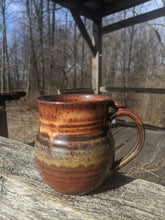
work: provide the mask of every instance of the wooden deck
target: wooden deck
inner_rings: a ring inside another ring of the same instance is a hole
[[[140,178],[157,183],[164,185],[165,185],[165,130],[161,130],[157,129],[158,130],[150,129],[145,129],[145,141],[144,146],[142,150],[137,157],[122,169],[121,171],[129,175]],[[116,157],[117,159],[121,157],[123,155],[128,152],[128,151],[135,142],[136,138],[136,128],[134,127],[126,126],[123,124],[124,125],[120,125],[116,124],[118,125],[113,125],[112,129],[112,133],[114,137],[115,141],[116,153]]]
[[[119,172],[107,178],[104,184],[96,191],[90,194],[81,196],[68,196],[57,193],[46,185],[41,178],[35,165],[34,158],[34,147],[2,137],[0,137],[0,219],[10,219],[39,220],[37,219],[47,220],[51,219],[58,220],[93,220],[126,219],[161,220],[165,219],[165,187],[161,185],[138,179],[134,179],[121,174]],[[119,129],[113,129],[113,132],[117,131],[115,135],[117,137]],[[126,129],[129,134],[131,130]]]

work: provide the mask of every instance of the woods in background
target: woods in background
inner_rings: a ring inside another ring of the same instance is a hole
[[[27,0],[23,1],[7,0],[0,0],[0,31],[0,88],[1,92],[17,90],[25,90],[28,95],[39,95],[56,93],[58,89],[81,88],[87,88],[91,87],[91,61],[92,55],[85,41],[81,36],[69,11],[49,0]],[[157,87],[161,88],[165,87],[165,52],[164,17],[151,22],[134,26],[111,33],[103,36],[103,50],[102,85],[110,84],[112,86],[135,87]],[[144,11],[139,5],[136,8],[112,15],[103,19],[104,24],[112,23],[112,21],[120,20]],[[126,105],[132,105],[133,99],[131,103],[126,100],[131,100],[130,94],[122,94],[122,102]],[[90,20],[82,18],[90,34],[92,31],[92,24]],[[150,102],[150,98],[146,97],[139,102],[139,109],[142,105],[147,106]],[[147,115],[147,112],[142,113]]]
[[[6,30],[9,25],[10,21],[7,21],[8,14],[10,13],[11,17],[15,17],[12,11],[12,3],[14,6],[14,1],[1,0],[1,17],[3,21],[0,41],[1,45],[0,63],[1,67],[0,71],[1,79],[1,92],[17,90],[22,89],[33,94],[44,94],[56,91],[60,88],[68,88],[85,87],[90,87],[91,57],[90,53],[81,36],[71,16],[67,10],[62,8],[51,1],[37,0],[27,0],[23,2],[21,1],[15,3],[17,7],[21,6],[18,11],[20,14],[15,27],[12,27],[12,33],[9,34],[9,38],[6,34]],[[11,6],[11,12],[8,11],[9,3]],[[10,45],[6,45],[8,41]],[[84,21],[86,23],[85,18]]]

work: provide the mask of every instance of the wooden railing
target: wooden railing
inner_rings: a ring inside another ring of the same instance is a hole
[[[138,93],[153,94],[165,94],[165,89],[163,88],[141,88],[125,87],[115,87],[107,86],[103,86],[101,87],[100,88],[100,92],[129,92]]]

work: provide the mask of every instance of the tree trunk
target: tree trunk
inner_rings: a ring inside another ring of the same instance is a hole
[[[17,42],[15,40],[14,47],[14,54],[15,52],[14,56],[14,60],[15,74],[15,78],[17,82],[16,83],[16,89],[19,89],[19,78],[18,63],[18,56],[17,52],[18,52]]]
[[[6,4],[6,0],[1,0],[1,4],[2,18],[2,66],[1,83],[2,83],[1,86],[2,90],[9,91],[10,88],[9,88],[10,70],[9,59],[7,42],[6,27],[6,8],[7,8]]]
[[[63,79],[64,77],[63,82],[63,86],[61,87],[65,89],[67,85],[68,81],[68,78],[67,73],[68,75],[67,67],[67,61],[66,63],[67,58],[68,50],[67,52],[68,44],[68,33],[67,35],[68,29],[68,12],[66,12],[65,17],[65,24],[66,22],[65,27],[65,36],[64,40],[63,53],[63,59],[64,57],[63,62]]]
[[[5,17],[5,11],[6,5],[5,7],[6,2],[5,0],[1,0],[1,5],[3,25],[2,26],[2,49],[1,54],[2,58],[0,59],[2,59],[1,68],[1,92],[4,92],[4,84],[5,68],[5,59],[6,57],[5,52],[6,44],[5,46],[6,42],[5,33],[6,32]]]
[[[53,54],[54,55],[52,50],[51,49],[52,37],[50,33],[50,0],[47,0],[46,3],[46,38],[47,54],[47,67],[46,69],[48,73],[47,76],[47,82],[48,88],[47,88],[50,93],[51,89],[54,85],[54,83],[52,81],[54,65],[54,58]]]
[[[31,64],[31,56],[30,47],[29,49],[28,63],[27,67],[26,82],[27,82],[26,85],[26,91],[27,97],[29,97],[30,87],[30,78]]]
[[[122,40],[124,45],[123,50],[123,59],[122,74],[122,81],[124,89],[126,87],[127,87],[128,82],[126,70],[126,59],[127,61],[126,52],[126,48],[127,50],[126,43],[127,43],[126,36],[126,29],[124,29],[123,32]],[[127,93],[124,92],[123,95],[123,105],[127,106]],[[124,20],[126,16],[126,13],[124,10]]]
[[[81,86],[83,89],[84,85],[84,68],[85,54],[85,41],[83,37],[82,45],[82,49],[81,62]],[[84,24],[86,27],[86,18],[84,18]]]
[[[73,80],[73,84],[75,90],[77,87],[77,39],[76,41],[77,37],[77,33],[76,22],[74,25],[74,65]]]
[[[5,55],[4,52],[5,54],[4,46],[4,42],[3,44],[4,40],[3,35],[2,36],[2,55],[0,56],[2,56],[1,71],[1,92],[4,92],[4,75],[5,69],[4,65],[5,61],[4,59]]]
[[[55,20],[56,16],[55,15],[56,11],[55,13],[56,9],[56,3],[54,2],[52,2],[53,6],[52,11],[52,26],[51,41],[51,46],[54,47],[55,43],[55,31],[56,29],[55,24],[56,26]]]
[[[43,95],[45,91],[44,92],[45,88],[45,75],[44,64],[43,49],[43,30],[42,32],[43,28],[43,0],[40,0],[40,18],[38,24],[39,31],[39,35],[40,51],[40,94]]]
[[[44,65],[43,48],[43,0],[40,0],[40,2],[39,6],[37,6],[35,0],[33,0],[34,5],[35,7],[35,11],[37,18],[37,27],[39,35],[39,60],[38,58],[39,62],[39,91],[40,95],[43,95],[44,94],[45,86],[45,78],[44,74],[45,75]]]
[[[50,1],[48,0],[46,2],[46,7],[47,21],[47,46],[50,47],[50,10],[49,5]]]
[[[7,41],[7,37],[6,40],[6,49],[5,47],[6,53],[6,91],[8,92],[10,89],[10,85],[9,87],[10,83],[10,68],[9,59],[8,52]],[[6,32],[5,35],[6,37]]]
[[[128,77],[130,77],[131,69],[132,55],[133,48],[133,44],[135,32],[135,26],[134,25],[128,30],[130,30],[129,35],[130,35],[129,50],[128,65],[127,69],[128,67]],[[133,8],[133,16],[135,16],[135,8]]]
[[[151,28],[155,33],[159,42],[162,52],[163,57],[165,58],[165,47],[162,40],[161,35],[160,35],[158,30],[153,27],[153,26],[148,23],[147,23],[150,28],[151,26]]]
[[[29,81],[31,77],[32,79],[32,89],[33,91],[39,93],[40,89],[40,81],[38,73],[37,65],[36,60],[35,50],[32,32],[32,23],[30,13],[29,0],[26,0],[26,10],[28,22],[29,39],[30,41],[30,50],[29,54],[30,58],[29,60],[30,64],[28,64],[29,69],[28,70],[29,79],[28,79]],[[30,83],[31,82],[27,82],[27,87]],[[36,90],[37,87],[37,92]],[[32,77],[31,76],[32,73]]]

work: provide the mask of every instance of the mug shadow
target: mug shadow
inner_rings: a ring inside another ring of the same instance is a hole
[[[109,191],[114,190],[131,182],[136,179],[131,177],[126,176],[122,173],[118,173],[120,172],[116,173],[115,173],[108,177],[105,181],[100,187],[93,191],[86,194],[87,195],[93,195],[103,193]]]

